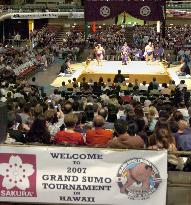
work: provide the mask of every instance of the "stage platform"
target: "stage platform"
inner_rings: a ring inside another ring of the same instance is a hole
[[[136,78],[140,83],[144,81],[148,83],[152,81],[153,77],[157,77],[156,78],[159,83],[163,83],[164,82],[169,83],[170,78],[171,79],[167,70],[162,63],[157,62],[153,62],[148,64],[144,61],[132,61],[130,62],[126,65],[122,65],[122,61],[103,61],[103,65],[99,66],[98,67],[97,62],[98,61],[94,60],[87,66],[84,62],[82,63],[72,64],[71,66],[73,71],[73,75],[68,75],[63,77],[59,76],[55,79],[51,85],[55,86],[56,87],[60,87],[62,82],[63,81],[67,82],[69,78],[70,79],[75,78],[80,82],[84,76],[88,80],[92,79],[94,81],[98,81],[99,77],[103,77],[104,81],[106,82],[109,77],[112,81],[114,77],[117,73],[120,69],[123,75],[127,78],[128,82],[135,82]]]

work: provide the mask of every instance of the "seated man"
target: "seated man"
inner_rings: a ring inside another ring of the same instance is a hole
[[[113,148],[124,149],[122,148],[131,149],[140,149],[144,148],[144,142],[142,138],[134,132],[137,132],[137,124],[135,123],[129,123],[129,128],[128,130],[128,125],[126,120],[119,119],[114,123],[115,133],[115,138],[114,138],[108,142],[108,147]]]
[[[118,74],[115,75],[114,79],[114,83],[123,83],[121,82],[125,81],[125,79],[124,75],[121,74],[121,70],[118,70]]]
[[[61,67],[60,71],[59,76],[64,76],[66,74],[71,74],[72,72],[71,66],[71,62],[70,58],[67,58],[65,62],[61,65]]]
[[[113,134],[111,130],[107,130],[103,128],[105,123],[104,118],[102,116],[98,115],[96,116],[95,116],[93,120],[94,128],[92,130],[88,130],[86,134],[86,141],[87,145],[91,146],[102,147],[106,147],[109,140],[111,140]]]
[[[139,85],[139,91],[148,91],[148,86],[146,82],[147,81],[143,81],[142,85]]]
[[[181,59],[180,64],[181,62],[180,68],[179,66],[179,71],[176,73],[180,76],[190,75],[190,69],[188,65],[188,64],[185,59]]]

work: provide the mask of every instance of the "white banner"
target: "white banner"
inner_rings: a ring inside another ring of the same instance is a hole
[[[35,13],[15,13],[11,15],[11,19],[36,19],[51,18],[58,18],[58,14],[57,14],[54,12],[43,12],[45,13],[41,12],[42,13],[38,12],[33,12]]]
[[[75,19],[85,18],[84,17],[84,13],[80,12],[70,12],[68,16],[68,18]]]
[[[128,151],[126,150],[122,151],[118,150],[116,151],[107,149],[79,148],[53,147],[24,147],[0,146],[0,201],[19,202],[36,202],[44,204],[49,203],[84,204],[115,204],[148,205],[152,204],[157,205],[166,205],[167,176],[167,151]]]

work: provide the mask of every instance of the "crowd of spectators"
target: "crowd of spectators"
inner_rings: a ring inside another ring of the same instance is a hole
[[[68,32],[67,31],[63,38],[63,41],[61,46],[60,44],[59,51],[59,56],[63,58],[69,57],[71,60],[76,61],[77,61],[80,53],[84,48],[84,44],[85,40],[83,32],[72,31],[72,30]]]
[[[32,32],[30,32],[30,45],[28,44],[24,44],[20,46],[16,47],[13,46],[11,42],[9,42],[5,45],[1,44],[0,47],[0,68],[1,78],[5,79],[10,77],[11,76],[14,78],[19,77],[23,72],[29,68],[33,67],[33,70],[31,70],[31,74],[33,71],[42,69],[46,70],[46,69],[50,64],[54,62],[54,58],[57,54],[56,47],[57,47],[56,36],[57,31],[58,33],[58,29],[54,28],[54,33],[51,27],[43,27],[43,28],[39,30],[35,30]],[[24,77],[28,77],[26,76],[21,76]]]
[[[183,57],[186,58],[186,61],[190,61],[190,45],[191,41],[189,33],[191,28],[190,25],[185,25],[173,26],[175,25],[166,26],[166,37],[162,38],[161,34],[157,33],[156,25],[150,26],[149,25],[141,26],[138,25],[133,27],[133,40],[129,44],[131,51],[131,60],[143,60],[144,50],[149,41],[153,42],[155,49],[154,53],[155,55],[155,60],[160,60],[165,58],[169,61],[175,61],[179,60]],[[127,34],[125,26],[116,26],[118,25],[108,26],[105,25],[101,26],[97,26],[97,31],[94,33],[90,33],[87,37],[85,42],[87,47],[91,48],[95,47],[95,44],[100,43],[104,47],[105,51],[105,55],[107,60],[120,60],[121,48],[127,40]],[[164,49],[170,50],[168,56],[164,56]]]
[[[36,85],[35,78],[30,82],[24,81],[10,75],[1,75],[0,82],[0,101],[6,103],[8,108],[8,121],[7,138],[6,143],[30,143],[34,144],[38,143],[52,145],[81,146],[113,148],[146,149],[158,150],[165,149],[172,152],[177,151],[187,151],[191,150],[191,114],[190,95],[184,80],[180,80],[180,84],[176,85],[174,81],[168,83],[158,84],[156,77],[148,85],[144,80],[141,84],[136,80],[132,83],[126,81],[124,77],[119,70],[113,81],[109,77],[105,83],[102,77],[96,82],[83,78],[81,82],[77,82],[75,78],[66,82],[62,82],[62,86],[56,89],[50,94],[45,93],[41,88]],[[76,32],[71,32],[67,33],[63,41],[63,46],[56,43],[55,34],[44,28],[39,31],[33,31],[30,37],[32,42],[36,44],[33,49],[27,47],[18,49],[1,47],[1,65],[5,65],[6,70],[14,71],[13,65],[16,64],[20,65],[32,58],[41,59],[45,59],[52,54],[52,59],[60,54],[60,48],[66,47],[71,48],[81,46],[89,47],[94,45],[94,41],[116,46],[124,42],[123,31],[115,32],[114,39],[110,35],[113,31],[112,29],[107,31],[107,38],[103,35],[92,34],[84,41],[82,33]],[[190,165],[181,158],[172,153],[168,159],[169,170],[190,170]],[[70,50],[65,50],[66,56],[70,55]],[[39,56],[39,49],[44,55]]]
[[[191,42],[190,36],[189,34],[191,29],[190,25],[172,25],[166,26],[165,33],[165,39],[161,39],[159,33],[157,33],[157,30],[156,25],[152,25],[154,26],[135,26],[134,40],[134,44],[138,46],[144,45],[149,42],[147,41],[150,40],[155,41],[159,43],[160,42],[162,43],[164,48],[171,49],[180,48],[185,45],[189,45]]]
[[[170,82],[168,85],[164,83],[160,86],[155,77],[149,85],[144,82],[127,83],[124,77],[119,71],[113,82],[109,78],[105,84],[102,77],[97,83],[90,80],[88,83],[85,78],[79,83],[74,79],[67,84],[63,81],[62,86],[49,95],[41,91],[35,82],[35,77],[31,83],[24,81],[15,81],[15,79],[1,80],[1,92],[0,101],[6,102],[8,109],[8,126],[6,143],[36,143],[52,145],[57,145],[99,147],[139,149],[155,149],[153,150],[166,149],[169,151],[186,151],[191,150],[191,120],[190,93],[188,92],[184,81],[181,81],[179,85],[175,85],[175,82]],[[185,169],[182,159],[172,154],[169,157],[169,169]]]
[[[84,47],[84,39],[82,33],[76,32],[69,32],[65,33],[63,41],[61,44],[58,43],[56,38],[57,34],[61,31],[61,27],[56,25],[54,26],[45,26],[41,28],[43,29],[35,30],[31,31],[29,37],[30,41],[30,45],[28,44],[22,44],[21,46],[19,42],[16,47],[12,40],[8,40],[5,45],[1,44],[0,47],[0,70],[1,78],[5,79],[11,76],[14,78],[25,78],[29,76],[35,72],[41,70],[46,70],[48,66],[54,62],[55,57],[64,59],[69,58],[76,62],[78,58],[80,53]]]

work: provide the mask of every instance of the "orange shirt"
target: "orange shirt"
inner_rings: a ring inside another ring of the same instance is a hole
[[[76,132],[70,133],[72,132],[63,131],[59,131],[55,136],[55,143],[58,144],[66,142],[71,144],[82,145],[84,144],[83,136],[80,133]]]
[[[86,141],[87,145],[92,146],[97,146],[95,145],[102,147],[107,146],[108,141],[112,139],[113,134],[112,131],[103,129],[104,128],[96,128],[92,130],[88,130],[86,134]]]

